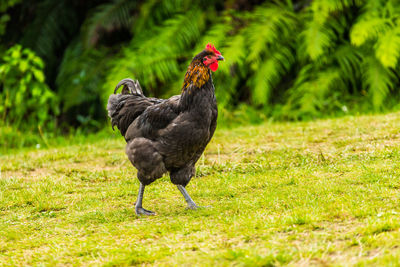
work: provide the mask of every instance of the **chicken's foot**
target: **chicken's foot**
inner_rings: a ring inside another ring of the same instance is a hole
[[[180,185],[177,185],[177,187],[184,197],[188,205],[187,209],[191,209],[195,210],[199,208],[201,208],[195,204],[195,203],[191,198],[186,190],[184,186]]]
[[[145,209],[142,207],[142,203],[144,191],[145,186],[141,183],[140,184],[139,191],[136,203],[135,204],[135,213],[138,215],[154,215],[156,214],[152,211]]]

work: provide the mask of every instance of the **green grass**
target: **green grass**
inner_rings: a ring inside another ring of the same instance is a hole
[[[282,265],[297,266],[349,266],[400,266],[400,113],[377,116],[350,117],[299,123],[273,123],[218,131],[197,166],[197,175],[188,186],[188,191],[197,204],[212,207],[195,211],[185,209],[185,201],[166,176],[145,189],[144,207],[157,212],[155,217],[136,217],[133,206],[138,188],[135,171],[125,156],[123,138],[110,137],[58,146],[50,149],[33,149],[10,153],[0,157],[0,265],[89,265],[122,266],[126,265],[189,266],[195,264],[201,266],[278,266]]]

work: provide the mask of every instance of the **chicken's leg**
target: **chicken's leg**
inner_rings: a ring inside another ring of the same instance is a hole
[[[184,197],[188,205],[187,209],[195,209],[199,208],[191,198],[187,192],[184,186],[180,185],[177,185],[178,188]]]
[[[155,215],[155,213],[153,211],[147,210],[142,207],[142,203],[144,191],[145,186],[141,183],[140,182],[140,186],[138,195],[137,200],[135,206],[135,211],[137,215]]]

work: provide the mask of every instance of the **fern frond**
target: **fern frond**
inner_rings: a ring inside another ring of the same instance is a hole
[[[350,45],[349,43],[344,43],[346,44],[343,44],[338,47],[333,55],[343,73],[347,73],[349,76],[355,73],[360,67],[361,61],[363,56],[359,50],[355,47]]]
[[[357,89],[361,75],[361,70],[362,59],[364,55],[362,54],[359,48],[353,46],[348,43],[345,43],[339,46],[338,46],[332,57],[339,67],[342,74],[343,81],[349,81],[353,87]]]
[[[114,0],[113,2],[104,4],[96,7],[94,11],[83,24],[82,29],[85,47],[91,47],[95,46],[101,37],[104,32],[108,33],[123,28],[129,29],[132,23],[132,18],[131,14],[132,10],[136,7],[136,2],[128,0]]]
[[[235,35],[228,39],[226,46],[224,48],[224,56],[226,60],[220,68],[221,72],[230,75],[230,71],[234,69],[240,71],[240,66],[244,63],[247,53],[247,48],[245,35],[243,33],[243,29]],[[235,65],[239,67],[234,68]]]
[[[67,0],[54,1],[50,0],[44,0],[39,2],[35,8],[37,11],[33,20],[22,32],[21,43],[24,47],[27,47],[35,51],[37,55],[43,59],[46,65],[45,70],[46,77],[50,84],[54,83],[60,61],[60,55],[75,34],[79,32],[79,18],[77,15],[73,5]]]
[[[201,39],[201,40],[197,42],[195,47],[193,50],[194,53],[197,53],[203,49],[207,43],[211,43],[215,45],[215,47],[221,48],[225,42],[228,34],[231,30],[232,32],[233,27],[229,20],[227,16],[224,16],[222,20],[223,21],[214,22],[210,29],[206,30],[206,32],[202,34]]]
[[[301,106],[300,109],[303,113],[309,113],[313,115],[323,110],[324,106],[329,104],[327,100],[327,95],[332,92],[336,90],[343,90],[344,86],[342,78],[342,73],[338,69],[332,68],[318,73],[317,78],[314,80],[304,84],[303,90],[304,94],[300,99]]]
[[[197,10],[189,11],[184,14],[178,14],[164,21],[162,25],[154,28],[151,35],[141,35],[135,36],[131,43],[131,47],[138,50],[138,52],[148,54],[153,53],[157,53],[157,51],[161,49],[160,53],[167,52],[171,49],[176,52],[180,53],[192,44],[199,38],[200,34],[203,30],[204,26],[203,14]]]
[[[290,99],[287,104],[289,109],[293,112],[297,113],[300,117],[306,117],[315,116],[328,107],[332,108],[332,97],[334,97],[336,92],[343,90],[345,87],[340,69],[333,67],[315,73],[311,65],[306,65],[304,69],[293,87],[290,91]]]
[[[192,5],[191,1],[185,0],[149,0],[151,1],[146,1],[140,5],[140,10],[138,13],[140,14],[135,21],[132,30],[134,34],[142,33],[160,24],[167,18],[173,17],[175,14],[189,10],[191,5]]]
[[[360,0],[316,0],[311,2],[311,5],[304,17],[305,21],[304,28],[300,35],[300,54],[306,54],[310,59],[314,61],[321,58],[321,56],[329,56],[328,53],[332,51],[336,45],[338,40],[340,40],[342,33],[346,31],[347,23],[343,19],[343,14],[349,13],[347,11],[354,7],[360,6],[362,1]]]
[[[352,27],[350,35],[351,43],[357,46],[364,44],[368,40],[378,37],[382,32],[386,32],[390,27],[389,21],[385,18],[375,17],[374,18],[368,17],[368,19],[364,19],[359,21]]]
[[[165,31],[166,33],[164,38],[168,40],[171,44],[176,42],[176,49],[183,50],[192,45],[195,41],[199,39],[201,33],[205,26],[204,21],[204,14],[198,10],[190,11],[183,15],[178,15],[173,19],[167,21],[164,25]]]
[[[331,14],[331,13],[336,12],[342,11],[347,8],[353,6],[360,6],[365,1],[361,0],[315,0],[311,3],[311,7],[312,12],[314,15],[314,20],[315,20],[320,24],[321,24],[325,23],[328,18]]]
[[[377,111],[382,107],[383,103],[389,92],[393,88],[395,76],[393,72],[383,66],[379,60],[372,56],[364,58],[362,69],[362,78],[364,90],[368,92],[371,98],[373,106]]]
[[[204,27],[203,13],[197,10],[193,10],[183,14],[178,14],[167,20],[160,26],[155,28],[152,35],[136,35],[129,46],[122,51],[121,58],[116,59],[112,64],[113,66],[107,78],[106,91],[110,91],[118,80],[120,78],[133,77],[140,80],[141,84],[153,95],[159,96],[162,92],[159,87],[160,83],[172,82],[179,74],[182,68],[180,64],[181,59],[185,59],[188,55],[185,53],[199,37]]]
[[[254,104],[259,105],[263,105],[268,104],[272,93],[276,85],[280,82],[282,78],[288,71],[292,65],[295,61],[294,55],[292,53],[289,49],[285,47],[281,47],[281,48],[261,64],[260,68],[256,70],[253,83],[252,90],[252,100]]]
[[[37,52],[40,57],[48,61],[54,59],[53,55],[56,54],[56,50],[65,42],[67,41],[70,36],[79,26],[78,19],[75,14],[75,10],[67,2],[69,1],[63,0],[57,1],[45,0],[38,7],[39,12],[36,16],[31,26],[24,35],[23,42],[26,46],[31,47]]]
[[[325,25],[321,24],[316,20],[311,20],[306,26],[305,30],[301,33],[300,37],[302,38],[302,50],[305,50],[306,54],[313,60],[317,59],[326,52],[328,48],[329,48],[335,43],[336,35],[332,28],[324,26]]]
[[[248,62],[257,62],[261,59],[261,55],[266,51],[267,51],[269,46],[277,42],[281,42],[289,37],[296,30],[298,22],[294,13],[285,6],[267,5],[255,10],[254,15],[254,21],[247,26],[245,34],[248,36],[248,43],[250,50],[248,58]]]
[[[375,45],[375,55],[385,67],[395,68],[397,64],[398,60],[400,56],[400,28],[396,27],[386,31],[386,33],[379,37],[377,42]]]
[[[56,84],[59,96],[62,100],[64,112],[73,107],[88,101],[92,101],[102,95],[100,90],[104,81],[104,76],[107,69],[107,63],[106,51],[103,49],[84,51],[81,43],[76,40],[69,45],[64,54],[56,80]]]

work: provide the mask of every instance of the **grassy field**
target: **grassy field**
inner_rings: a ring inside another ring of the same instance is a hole
[[[186,188],[197,204],[211,207],[195,211],[185,209],[186,203],[176,187],[165,177],[146,188],[143,206],[158,213],[150,217],[137,217],[133,211],[139,184],[135,176],[135,170],[124,155],[124,139],[112,137],[79,144],[64,145],[49,149],[33,149],[0,156],[0,265],[70,265],[119,266],[124,265],[195,266],[282,266],[338,266],[360,265],[379,266],[400,266],[400,112],[388,115],[355,117],[300,123],[275,123],[218,131],[197,166],[197,175]]]

